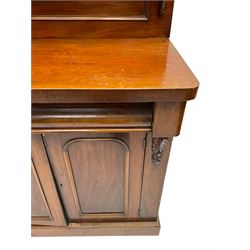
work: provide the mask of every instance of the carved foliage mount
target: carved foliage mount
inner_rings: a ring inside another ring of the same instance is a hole
[[[168,138],[152,138],[152,163],[155,165],[159,165],[162,157],[163,152],[166,147],[168,142]]]

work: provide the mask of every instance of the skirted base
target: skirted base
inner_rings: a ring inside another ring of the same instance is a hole
[[[93,223],[71,223],[65,227],[43,226],[32,226],[32,236],[111,236],[134,235],[159,235],[160,229],[160,224],[159,219],[154,222],[115,222],[109,223],[111,222]]]

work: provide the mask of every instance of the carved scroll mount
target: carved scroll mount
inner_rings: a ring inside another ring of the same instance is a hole
[[[169,138],[152,138],[152,163],[157,166],[160,164],[163,152],[166,147],[169,140],[167,139]]]

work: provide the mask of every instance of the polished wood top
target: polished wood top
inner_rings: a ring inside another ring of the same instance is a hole
[[[167,38],[155,38],[151,39],[50,39],[34,39],[32,42],[32,85],[33,95],[37,91],[45,90],[50,91],[56,90],[81,91],[93,91],[89,93],[94,93],[98,91],[105,91],[102,93],[110,96],[104,99],[108,102],[112,102],[111,91],[127,92],[129,100],[130,92],[133,96],[133,101],[157,101],[152,99],[160,98],[160,101],[164,101],[164,98],[169,98],[169,93],[174,100],[187,100],[195,97],[198,86],[198,81],[172,44]],[[139,95],[142,90],[146,93],[142,100]],[[37,92],[41,98],[41,92]],[[35,96],[37,103],[39,98]],[[134,94],[138,92],[138,97]]]

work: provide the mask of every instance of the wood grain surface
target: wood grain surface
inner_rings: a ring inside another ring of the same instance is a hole
[[[168,39],[161,38],[157,39],[66,39],[34,39],[32,43],[32,79],[33,103],[38,103],[85,102],[140,102],[163,101],[174,100],[172,101],[193,99],[196,94],[198,86],[198,81],[172,44]]]
[[[32,1],[32,20],[147,20],[147,9],[148,4],[145,4],[144,1],[78,1],[69,1],[50,1],[49,5],[47,1]]]
[[[33,0],[32,19],[32,175],[32,236],[128,235],[158,235],[160,228],[158,213],[171,145],[173,137],[179,134],[187,101],[195,98],[199,84],[196,78],[168,38],[170,33],[174,0],[162,1],[147,1],[139,0],[131,1]]]
[[[113,235],[158,235],[160,230],[160,224],[159,220],[149,222],[113,222],[107,223],[109,222],[99,223],[84,223],[80,224],[78,223],[71,223],[66,227],[50,227],[32,226],[32,236],[96,236],[100,235],[104,236]]]
[[[143,178],[143,183],[142,188],[141,199],[140,216],[143,218],[158,218],[158,213],[163,187],[169,156],[172,142],[172,138],[167,138],[167,142],[166,147],[162,153],[162,156],[159,165],[154,165],[152,161],[152,135],[148,133],[147,142],[147,146],[145,154],[145,158]]]
[[[66,221],[58,194],[56,186],[54,182],[53,176],[44,146],[43,141],[41,135],[37,134],[36,135],[32,134],[32,177],[31,181],[32,187],[32,196],[31,209],[32,225],[40,225],[57,226],[61,226],[66,225]]]
[[[77,5],[72,1],[67,1],[68,3],[64,1],[56,1],[56,3],[52,3],[49,0],[45,7],[38,3],[34,2],[32,13],[33,17],[32,26],[32,38],[85,38],[128,38],[169,37],[171,28],[172,15],[174,3],[174,0],[167,0],[164,9],[165,14],[161,16],[161,1],[116,1],[115,5],[113,1],[78,1]],[[145,2],[143,7],[143,2]]]
[[[48,154],[57,183],[69,221],[75,221],[79,222],[92,220],[93,221],[97,219],[98,221],[123,218],[136,219],[138,215],[139,204],[141,192],[141,187],[144,151],[143,141],[145,136],[144,132],[130,133],[83,133],[44,133],[43,136]]]
[[[41,106],[34,105],[32,109],[32,128],[65,128],[76,128],[80,129],[87,128],[145,128],[151,128],[152,118],[152,109],[151,105],[143,104],[134,105],[129,104],[125,105],[111,104],[106,105],[102,104],[96,105],[92,104],[92,105],[85,104],[85,105],[70,106],[66,107]]]

